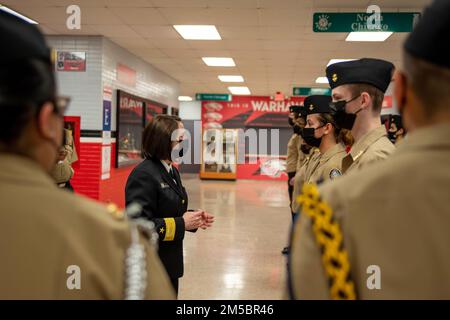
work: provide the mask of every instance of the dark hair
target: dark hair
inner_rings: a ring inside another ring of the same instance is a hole
[[[179,128],[179,123],[181,120],[178,116],[170,115],[157,115],[148,123],[143,132],[142,141],[142,155],[147,158],[152,157],[161,160],[171,159],[172,143],[172,133]]]
[[[347,146],[349,146],[353,145],[354,141],[354,139],[352,135],[351,136],[351,131],[346,129],[341,129],[336,126],[334,118],[331,113],[320,113],[322,114],[317,114],[318,118],[319,121],[324,125],[328,123],[332,124],[334,128],[334,134],[336,141],[337,142],[342,143]]]
[[[10,147],[19,139],[30,120],[34,118],[38,113],[43,104],[50,101],[55,101],[56,93],[56,86],[54,74],[50,65],[44,61],[32,59],[34,60],[26,60],[13,63],[0,65],[0,108],[1,112],[0,123],[0,143]]]
[[[450,95],[450,70],[447,68],[437,66],[423,60],[415,57],[407,52],[404,52],[403,60],[404,66],[404,71],[407,76],[408,80],[411,84],[412,89],[422,104],[422,105],[426,105],[426,112],[430,117],[441,111],[449,111]]]
[[[353,97],[361,95],[363,92],[367,92],[370,96],[371,97],[373,102],[372,105],[372,110],[377,113],[381,112],[383,99],[384,99],[384,93],[379,89],[369,84],[365,84],[361,83],[362,84],[349,84],[348,87],[352,93]]]

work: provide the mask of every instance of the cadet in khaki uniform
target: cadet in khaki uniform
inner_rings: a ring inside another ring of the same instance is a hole
[[[404,44],[403,57],[403,70],[395,72],[395,97],[409,137],[403,141],[394,154],[383,162],[347,174],[332,183],[324,184],[321,188],[307,187],[302,202],[302,219],[296,226],[292,238],[289,271],[289,285],[292,298],[301,299],[357,298],[362,299],[450,299],[450,255],[448,247],[450,240],[450,212],[448,201],[450,186],[450,66],[444,37],[450,33],[450,2],[446,0],[434,1],[424,12],[423,16]]]
[[[297,172],[295,176],[294,185],[293,196],[293,200],[291,204],[291,210],[295,213],[299,213],[299,204],[296,200],[300,194],[303,186],[305,182],[305,177],[310,174],[311,170],[306,170],[309,168],[313,168],[320,158],[320,153],[319,148],[311,147],[304,143],[303,146],[309,146],[307,148],[303,147],[302,149],[309,153],[305,153],[305,159],[302,166]]]
[[[293,189],[291,205],[291,210],[294,218],[298,211],[298,207],[295,199],[299,194],[302,186],[304,182],[305,170],[308,164],[313,157],[316,153],[316,149],[306,144],[301,136],[301,133],[306,123],[306,118],[307,114],[306,110],[303,106],[299,106],[295,108],[299,116],[297,119],[296,125],[294,126],[294,130],[299,137],[299,141],[300,143],[298,151],[299,155],[297,163],[297,167],[293,182]]]
[[[293,187],[292,180],[294,177],[296,172],[299,159],[299,155],[301,158],[299,147],[300,147],[299,130],[299,126],[297,122],[299,117],[299,106],[291,106],[288,120],[294,131],[291,137],[288,142],[287,149],[286,167],[286,171],[288,175],[288,189],[290,200],[292,202],[292,195]]]
[[[302,126],[304,126],[305,119],[301,115],[302,106],[290,106],[290,112],[288,120],[293,129],[293,133],[291,137],[288,142],[287,149],[286,170],[288,177],[288,190],[290,202],[290,209],[293,201],[294,182],[297,170],[299,166],[299,162],[303,162],[304,156],[300,150],[300,145],[302,140],[299,135],[301,130]],[[281,254],[289,254],[289,247],[284,247]],[[295,220],[295,212],[291,211],[292,222]]]
[[[140,222],[129,224],[122,213],[114,208],[107,208],[95,202],[61,191],[54,183],[49,174],[54,164],[62,140],[64,107],[56,96],[55,80],[50,59],[50,52],[42,35],[35,26],[0,10],[0,42],[9,44],[0,54],[0,109],[2,114],[0,118],[0,260],[2,264],[0,276],[0,299],[116,299],[129,298],[170,299],[174,297],[174,292],[153,245],[138,230],[138,226],[151,239],[155,238],[151,225]]]
[[[333,107],[336,112],[335,118],[336,124],[339,128],[350,130],[355,141],[348,155],[343,159],[342,168],[343,173],[363,167],[370,163],[385,159],[396,149],[387,137],[386,128],[380,123],[380,115],[385,92],[390,84],[394,67],[391,63],[383,60],[367,58],[358,60],[336,63],[328,66],[326,72],[332,91]]]
[[[73,190],[69,180],[73,177],[74,171],[71,165],[78,160],[78,158],[75,147],[73,141],[73,136],[71,130],[64,129],[65,142],[63,147],[60,148],[59,154],[58,161],[51,171],[51,175],[57,184],[61,188],[65,188],[71,190]]]
[[[306,183],[321,183],[325,181],[331,180],[341,175],[341,165],[342,159],[346,154],[344,146],[348,141],[342,141],[345,136],[338,127],[337,129],[332,112],[334,111],[330,108],[331,97],[318,95],[314,95],[306,98],[304,103],[307,111],[307,123],[305,127],[302,131],[302,136],[306,143],[319,149],[320,155],[315,162],[310,163],[306,169],[306,175],[304,179]]]

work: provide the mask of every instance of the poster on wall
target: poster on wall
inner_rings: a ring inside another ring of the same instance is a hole
[[[117,94],[117,136],[116,159],[117,167],[127,166],[141,161],[141,148],[142,134],[144,118],[144,99],[127,93],[118,89]]]
[[[111,156],[111,123],[112,101],[112,88],[106,85],[103,90],[103,114],[102,137],[102,167],[101,180],[105,180],[110,178]]]
[[[82,72],[86,71],[86,52],[76,51],[57,51],[56,56],[56,71],[63,71]]]
[[[231,102],[223,101],[202,101],[202,113],[203,129],[234,128],[259,127],[269,128],[273,127],[277,128],[288,127],[287,116],[291,105],[301,105],[305,97],[294,97],[281,101],[274,101],[268,96],[233,96]]]
[[[145,125],[154,118],[155,115],[160,114],[166,114],[167,112],[168,106],[165,105],[160,103],[149,100],[145,100]]]
[[[173,108],[172,106],[171,110],[171,114],[177,116],[179,116],[179,109],[177,108]]]

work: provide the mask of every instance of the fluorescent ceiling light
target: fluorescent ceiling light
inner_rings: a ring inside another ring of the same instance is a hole
[[[379,32],[376,31],[372,32],[350,32],[347,37],[345,41],[353,41],[372,42],[380,42],[384,41],[388,38],[394,33],[392,32]]]
[[[321,84],[327,84],[329,83],[327,77],[318,77],[315,82]]]
[[[205,63],[205,64],[209,66],[228,67],[234,67],[235,65],[235,63],[233,59],[232,58],[218,57],[202,57],[202,59]]]
[[[251,93],[248,87],[244,86],[237,86],[233,87],[228,87],[228,90],[234,95],[250,95]]]
[[[221,37],[214,25],[175,25],[173,26],[176,30],[184,39],[189,40],[221,40]]]
[[[0,10],[1,10],[17,17],[22,19],[31,24],[38,24],[38,22],[27,17],[5,6],[1,5],[0,6]]]
[[[328,62],[327,67],[329,66],[329,65],[341,62],[352,61],[357,59],[332,59]]]
[[[244,80],[242,76],[236,75],[219,75],[218,77],[220,81],[225,82],[244,82]]]
[[[178,99],[178,101],[192,101],[193,99],[189,96],[179,96]]]

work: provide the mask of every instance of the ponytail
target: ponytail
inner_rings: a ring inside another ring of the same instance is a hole
[[[321,113],[323,114],[319,114],[319,120],[324,124],[329,123],[333,125],[336,142],[344,144],[346,146],[352,146],[354,142],[354,139],[352,135],[350,130],[338,128],[336,125],[333,115],[329,113]]]

